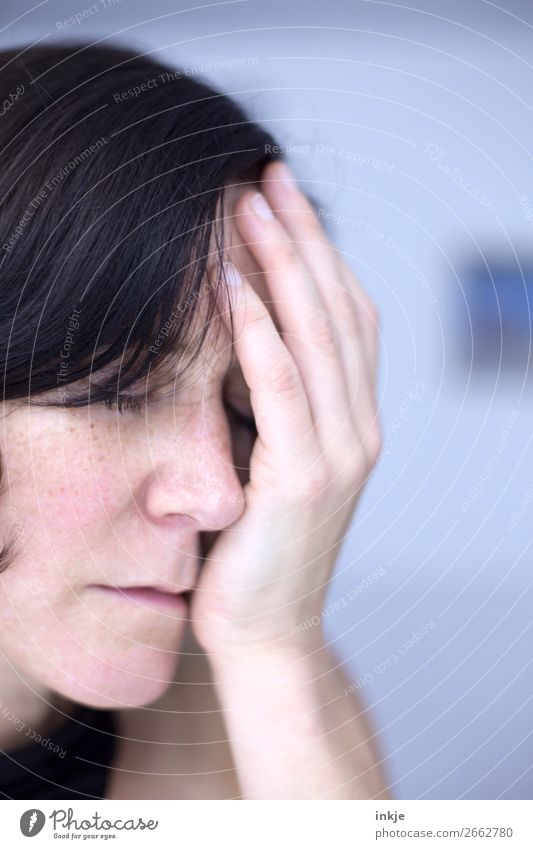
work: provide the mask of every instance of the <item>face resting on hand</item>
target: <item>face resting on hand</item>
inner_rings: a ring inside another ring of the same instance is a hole
[[[249,392],[231,348],[226,325],[219,317],[213,320],[223,324],[214,347],[215,327],[210,328],[199,359],[193,364],[184,389],[170,386],[166,396],[138,412],[108,408],[102,403],[75,408],[25,406],[9,402],[2,404],[1,455],[5,493],[0,518],[2,537],[16,536],[19,556],[0,578],[0,648],[9,666],[36,687],[50,688],[74,700],[102,708],[147,704],[164,691],[173,675],[184,629],[187,606],[181,593],[195,586],[200,566],[199,554],[206,552],[218,533],[238,519],[244,508],[242,493],[255,434],[246,418],[252,415]],[[237,234],[229,215],[227,258],[233,261],[265,301],[269,297],[264,278],[254,258]],[[229,189],[228,200],[239,195],[240,189]],[[163,599],[154,589],[174,594]]]
[[[330,579],[338,547],[381,446],[375,391],[378,346],[377,311],[352,272],[329,242],[310,204],[274,162],[267,167],[260,194],[232,187],[228,196],[228,238],[224,253],[237,269],[231,313],[241,321],[234,344],[229,329],[227,299],[221,299],[222,313],[209,325],[203,351],[187,371],[187,378],[139,409],[125,404],[112,411],[103,402],[80,408],[5,406],[1,449],[7,486],[2,519],[6,533],[10,521],[24,543],[18,561],[2,575],[0,647],[8,660],[26,678],[76,701],[103,707],[133,706],[153,702],[172,681],[188,612],[199,643],[211,657],[242,642],[267,647],[286,639],[291,621],[304,621],[318,609]],[[206,286],[218,280],[215,251]],[[213,550],[199,577],[200,562],[214,542]],[[204,303],[197,303],[200,327]],[[251,419],[252,401],[258,428]]]

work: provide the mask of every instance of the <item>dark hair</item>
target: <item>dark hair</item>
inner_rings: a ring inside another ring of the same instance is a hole
[[[190,347],[191,330],[202,284],[214,252],[222,261],[224,188],[238,182],[257,182],[267,161],[277,159],[274,140],[230,98],[177,69],[123,47],[69,43],[0,51],[0,359],[4,401],[18,399],[22,403],[57,405],[58,399],[37,396],[61,386],[63,406],[78,406],[107,398],[150,377],[151,386],[167,382],[177,352],[187,351],[188,365],[200,350],[218,300],[201,297],[208,310],[195,348]],[[0,568],[9,565],[11,542],[0,553]],[[63,390],[71,383],[77,391]]]

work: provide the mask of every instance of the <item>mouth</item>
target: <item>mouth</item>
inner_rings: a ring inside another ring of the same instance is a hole
[[[185,613],[190,604],[192,594],[192,590],[176,592],[169,592],[153,586],[128,586],[120,587],[98,584],[93,584],[92,587],[125,602],[135,603],[139,606],[157,611],[166,610]]]

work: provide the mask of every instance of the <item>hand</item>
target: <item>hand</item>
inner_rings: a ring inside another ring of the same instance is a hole
[[[264,273],[281,331],[280,335],[266,305],[245,278],[231,290],[236,352],[247,385],[258,431],[251,456],[249,479],[243,490],[244,511],[238,520],[220,534],[207,556],[191,605],[191,619],[196,638],[208,654],[294,647],[293,626],[320,614],[338,551],[364,485],[378,458],[381,442],[375,395],[377,360],[377,310],[326,235],[311,205],[299,190],[283,181],[284,165],[271,162],[262,173],[262,198],[268,218],[257,213],[253,191],[244,192],[235,205],[234,214],[239,233]],[[320,627],[304,633],[310,642],[321,640]]]

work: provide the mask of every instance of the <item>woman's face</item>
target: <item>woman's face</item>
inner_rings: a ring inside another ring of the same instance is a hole
[[[0,446],[3,494],[0,504],[0,529],[2,542],[17,536],[18,559],[0,577],[0,650],[20,675],[77,702],[115,708],[145,704],[157,698],[172,681],[185,624],[186,602],[178,597],[166,606],[147,598],[130,598],[109,587],[158,587],[175,593],[194,587],[200,566],[201,543],[237,520],[243,511],[242,485],[253,440],[252,433],[229,422],[224,400],[245,412],[250,411],[249,395],[237,364],[230,373],[229,333],[221,332],[214,354],[211,329],[206,344],[212,350],[193,365],[186,388],[138,413],[110,410],[101,403],[79,408],[17,406],[11,402],[3,404]],[[264,281],[248,250],[241,245],[228,254],[263,297],[267,297]]]

